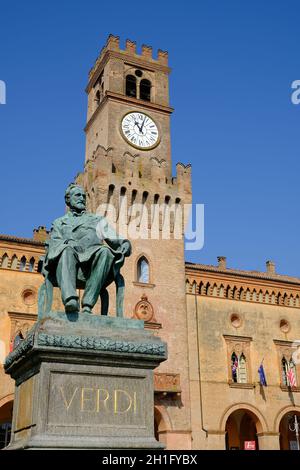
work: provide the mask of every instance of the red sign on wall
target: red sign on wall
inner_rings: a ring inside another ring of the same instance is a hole
[[[244,441],[244,450],[256,450],[256,442],[254,441]]]

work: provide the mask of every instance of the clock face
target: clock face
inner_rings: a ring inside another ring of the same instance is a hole
[[[139,112],[130,112],[125,115],[122,120],[121,125],[121,129],[123,137],[132,145],[140,149],[150,149],[158,145],[159,141],[159,135],[157,126],[153,120],[147,115],[143,113]]]

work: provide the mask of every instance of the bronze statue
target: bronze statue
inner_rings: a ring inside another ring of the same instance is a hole
[[[41,269],[45,277],[45,283],[41,288],[39,294],[39,315],[43,316],[51,307],[53,286],[58,286],[61,290],[62,299],[66,312],[78,312],[80,307],[78,295],[76,289],[84,287],[84,293],[82,299],[82,313],[91,313],[100,295],[101,299],[101,314],[108,314],[108,295],[106,287],[115,280],[117,288],[117,315],[122,316],[122,309],[124,290],[124,280],[119,271],[124,262],[124,257],[131,255],[131,243],[127,240],[118,236],[109,225],[105,217],[86,212],[86,195],[84,190],[80,185],[72,184],[65,191],[65,200],[69,210],[64,216],[55,220],[52,227],[50,238],[46,243],[46,254]]]

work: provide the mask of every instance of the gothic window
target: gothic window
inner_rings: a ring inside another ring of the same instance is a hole
[[[135,77],[132,75],[127,75],[126,78],[126,95],[132,97],[136,98],[137,94],[136,85],[136,77]]]
[[[291,371],[296,381],[296,368],[295,364],[292,359],[288,360],[283,356],[281,362],[282,383],[283,386],[291,386],[290,381],[291,379],[289,373],[290,375]],[[298,383],[294,384],[297,385],[297,384]]]
[[[13,348],[15,349],[21,342],[24,338],[22,333],[20,332],[18,332],[15,337],[13,343]]]
[[[33,256],[30,260],[29,265],[29,271],[32,272],[34,271],[35,258],[34,260]]]
[[[282,371],[282,384],[285,386],[289,385],[288,384],[287,374],[288,368],[288,363],[284,356],[281,361]]]
[[[8,267],[8,263],[9,259],[7,254],[5,253],[2,258],[1,268],[2,266],[2,268],[6,268]]]
[[[295,348],[294,344],[290,341],[278,340],[273,340],[276,346],[278,357],[278,367],[280,379],[280,384],[283,390],[286,390],[287,387],[299,387],[298,377],[300,377],[300,365],[297,360],[294,361],[295,356],[298,359],[300,351],[300,346]],[[289,330],[290,326],[288,321],[283,318],[280,322],[280,330],[285,333]]]
[[[238,368],[238,357],[235,352],[233,352],[231,358],[231,365],[232,375],[232,379],[235,383],[239,380],[237,380]]]
[[[24,271],[26,266],[26,258],[24,255],[21,259],[19,269],[20,271]]]
[[[17,269],[18,259],[16,255],[15,254],[12,258],[11,265],[11,269]]]
[[[242,353],[239,359],[238,376],[238,382],[241,383],[247,383],[247,375],[246,360],[245,355]]]
[[[231,358],[231,364],[232,378],[233,382],[238,383],[247,383],[247,375],[246,358],[244,354],[245,353],[243,353],[239,355],[234,352],[233,351]]]
[[[149,263],[145,256],[140,257],[137,264],[137,278],[138,282],[145,283],[149,283],[150,276],[149,275]]]
[[[142,79],[140,83],[140,99],[147,101],[150,101],[151,95],[151,83],[150,81],[146,79]]]

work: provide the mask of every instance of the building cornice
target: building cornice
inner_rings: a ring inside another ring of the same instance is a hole
[[[20,243],[29,245],[43,247],[45,246],[45,242],[43,242],[35,240],[29,238],[25,238],[8,235],[2,234],[0,234],[0,244],[2,240],[7,242],[20,244]]]
[[[296,285],[300,287],[300,278],[277,274],[271,274],[263,272],[255,271],[247,271],[227,268],[223,269],[216,266],[200,264],[196,264],[185,261],[186,275],[198,273],[209,273],[217,275],[221,277],[227,276],[231,278],[236,277],[242,278],[253,279],[261,281],[269,281],[277,283],[285,283],[292,284]]]

